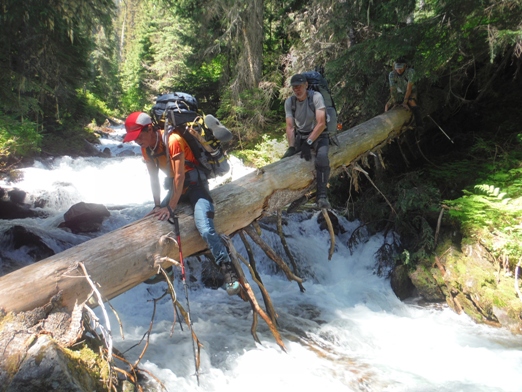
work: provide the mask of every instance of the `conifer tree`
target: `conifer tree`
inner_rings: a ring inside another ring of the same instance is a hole
[[[59,123],[78,110],[75,89],[83,86],[89,79],[89,56],[93,47],[92,31],[99,26],[105,26],[110,30],[113,2],[109,0],[30,1],[5,0],[2,4],[0,15],[0,83],[3,87],[0,93],[0,100],[4,113],[19,118],[28,118],[41,124],[45,121],[49,125]]]

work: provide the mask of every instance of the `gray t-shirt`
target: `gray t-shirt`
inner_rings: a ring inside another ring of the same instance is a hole
[[[309,134],[315,126],[315,113],[309,106],[308,101],[308,97],[303,101],[301,102],[296,99],[296,104],[295,117],[292,111],[292,96],[285,100],[285,108],[286,118],[295,118],[296,131],[303,134]],[[307,94],[313,93],[313,100],[316,110],[325,109],[325,105],[323,97],[321,93],[308,89]]]

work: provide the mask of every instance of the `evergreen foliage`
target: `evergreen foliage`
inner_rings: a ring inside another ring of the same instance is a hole
[[[36,121],[41,117],[46,118],[52,117],[59,121],[66,110],[71,99],[74,100],[74,88],[69,90],[69,86],[78,87],[87,79],[87,72],[90,65],[89,57],[93,44],[91,29],[98,25],[106,25],[110,26],[112,3],[106,0],[97,0],[79,2],[71,0],[58,2],[26,2],[6,1],[3,6],[1,15],[0,64],[2,65],[1,82],[3,86],[0,98],[6,112],[19,116],[27,116]],[[26,97],[32,102],[28,105],[24,103]]]
[[[346,2],[316,0],[311,2],[304,12],[296,13],[293,27],[302,40],[294,45],[294,55],[288,65],[292,72],[312,67],[318,64],[325,64],[330,79],[337,82],[333,88],[341,119],[349,126],[368,119],[383,111],[385,101],[388,94],[387,76],[395,59],[402,56],[414,67],[418,76],[421,106],[432,109],[444,103],[452,114],[464,104],[479,100],[490,92],[491,75],[499,66],[497,58],[509,59],[514,50],[519,52],[522,39],[520,20],[522,5],[514,1],[442,1],[434,0],[419,2],[408,0],[382,1],[377,2],[365,0]]]
[[[196,0],[185,0],[176,3],[176,12],[193,27],[189,30],[196,32],[191,36],[186,33],[182,35],[185,42],[195,48],[190,60],[193,69],[210,62],[218,57],[222,60],[219,78],[215,80],[220,103],[219,112],[220,116],[237,135],[241,143],[260,137],[267,126],[274,126],[274,118],[281,119],[281,110],[275,118],[273,106],[280,107],[280,102],[274,101],[282,78],[277,76],[278,60],[281,54],[280,48],[275,42],[274,35],[282,32],[278,27],[278,20],[271,15],[281,12],[276,3],[259,0],[248,2],[243,1],[215,0],[204,2]],[[270,48],[275,52],[266,52]],[[266,31],[271,34],[268,39]]]
[[[19,121],[11,116],[7,116],[0,111],[0,172],[9,162],[9,158],[12,156],[26,156],[39,151],[42,136],[39,134],[37,124],[26,120]]]
[[[0,11],[0,88],[0,103],[2,107],[2,122],[17,130],[31,128],[29,135],[33,136],[34,129],[40,132],[58,130],[81,119],[84,108],[76,95],[76,89],[86,87],[90,76],[95,78],[91,84],[100,86],[104,83],[96,80],[96,75],[90,75],[89,71],[94,69],[95,62],[89,57],[93,50],[95,41],[91,32],[106,27],[110,33],[113,4],[110,0],[64,1],[25,2],[5,0]],[[7,155],[33,153],[35,148],[8,148]],[[21,145],[28,146],[40,139],[32,137],[32,141],[24,141]]]

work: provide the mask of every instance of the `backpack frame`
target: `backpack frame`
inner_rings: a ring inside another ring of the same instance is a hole
[[[167,157],[167,161],[170,162],[168,143],[171,134],[175,132],[179,135],[186,141],[196,160],[196,165],[186,159],[186,164],[193,167],[205,174],[206,178],[214,178],[227,173],[230,168],[226,155],[223,150],[220,142],[214,135],[211,129],[208,128],[199,112],[198,104],[196,98],[191,95],[186,93],[177,92],[162,95],[157,98],[156,103],[151,110],[151,117],[155,125],[164,129],[163,140]],[[167,167],[170,173],[170,163]]]

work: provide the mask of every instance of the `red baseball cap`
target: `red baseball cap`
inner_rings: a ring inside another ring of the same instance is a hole
[[[152,119],[148,114],[141,112],[134,112],[129,115],[125,121],[125,128],[127,133],[122,142],[129,142],[134,140],[137,138],[144,127],[152,124]]]

